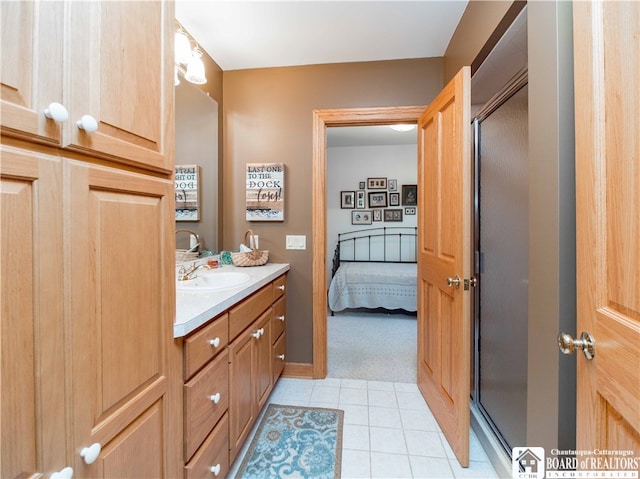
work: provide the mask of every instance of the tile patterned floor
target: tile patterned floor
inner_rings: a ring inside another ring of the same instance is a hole
[[[481,479],[485,478],[498,479],[496,473],[473,431],[470,431],[470,468],[461,468],[428,407],[419,392],[416,384],[328,378],[323,380],[314,380],[281,378],[268,401],[273,403],[293,405],[338,408],[345,411],[344,417],[342,463],[342,479],[371,478],[386,478],[390,479],[421,478],[453,479],[466,478]],[[252,434],[232,467],[229,477],[233,478],[251,440]]]

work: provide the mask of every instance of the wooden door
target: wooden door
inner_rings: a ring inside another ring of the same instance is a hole
[[[253,367],[254,346],[252,342],[256,340],[253,335],[257,330],[252,325],[233,341],[229,347],[229,423],[230,437],[229,441],[230,455],[230,463],[234,460],[249,433],[255,419],[255,411],[254,402],[255,388],[252,371]]]
[[[575,104],[576,115],[577,277],[577,334],[587,331],[595,339],[595,357],[590,361],[580,353],[577,359],[577,450],[633,450],[636,458],[640,453],[640,142],[640,2],[574,2]]]
[[[0,478],[30,477],[62,470],[66,466],[65,419],[63,321],[62,257],[59,253],[62,243],[61,165],[58,159],[0,144],[0,205],[1,209],[0,274],[0,376],[2,383],[0,398]]]
[[[175,313],[174,270],[174,197],[172,181],[99,166],[66,160],[64,169],[66,230],[65,244],[67,293],[65,312],[70,349],[70,377],[73,423],[74,472],[79,477],[136,477],[143,478],[176,477],[181,474],[182,437],[181,394],[181,356],[172,331]],[[94,464],[86,464],[77,453],[95,443],[100,444],[102,451]]]
[[[269,308],[257,321],[257,329],[261,332],[260,336],[254,343],[256,349],[254,357],[255,393],[255,399],[256,417],[268,398],[272,384],[272,366],[273,362],[272,357],[272,337],[271,332],[272,328],[273,308]]]
[[[418,252],[418,385],[461,465],[467,468],[469,459],[470,384],[470,293],[463,284],[470,274],[471,190],[470,119],[470,67],[464,67],[429,106],[419,119],[419,136],[418,181],[419,185]]]
[[[69,58],[66,67],[69,83],[67,90],[70,115],[70,128],[65,129],[65,147],[129,164],[140,165],[162,171],[172,171],[174,126],[173,41],[174,21],[173,2],[158,2],[130,1],[78,2],[69,2],[69,26],[67,31]],[[99,130],[89,135],[74,124],[85,115],[91,115],[97,122]]]
[[[2,125],[2,134],[53,145],[59,145],[61,140],[61,125],[45,117],[44,111],[51,102],[62,103],[63,67],[63,22],[64,6],[62,2],[37,2],[24,0],[17,2],[0,2],[0,16],[1,20],[0,39],[2,47],[0,74],[0,121]]]

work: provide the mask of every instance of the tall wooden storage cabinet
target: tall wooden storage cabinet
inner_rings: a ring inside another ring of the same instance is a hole
[[[182,475],[182,425],[180,351],[172,336],[175,307],[174,281],[173,104],[173,4],[169,2],[2,2],[1,137],[1,257],[0,388],[0,478],[39,474],[45,477],[71,466],[74,477],[178,477]]]

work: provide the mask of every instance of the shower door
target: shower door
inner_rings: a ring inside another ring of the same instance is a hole
[[[528,153],[527,88],[525,71],[474,118],[476,169],[477,206],[476,219],[476,265],[479,281],[476,303],[475,403],[506,450],[526,443],[528,264]]]

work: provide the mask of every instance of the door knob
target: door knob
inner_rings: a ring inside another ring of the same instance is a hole
[[[577,349],[582,350],[586,358],[589,360],[593,359],[595,355],[595,345],[593,337],[587,332],[582,332],[580,339],[574,339],[570,334],[562,332],[558,336],[558,346],[561,352],[566,355],[570,355]]]
[[[81,450],[80,455],[84,461],[88,465],[94,463],[98,457],[101,451],[101,443],[95,443],[88,447],[85,447]]]
[[[447,286],[449,287],[453,287],[454,285],[456,289],[459,289],[461,280],[460,279],[458,275],[457,274],[454,278],[448,277],[447,280]]]

